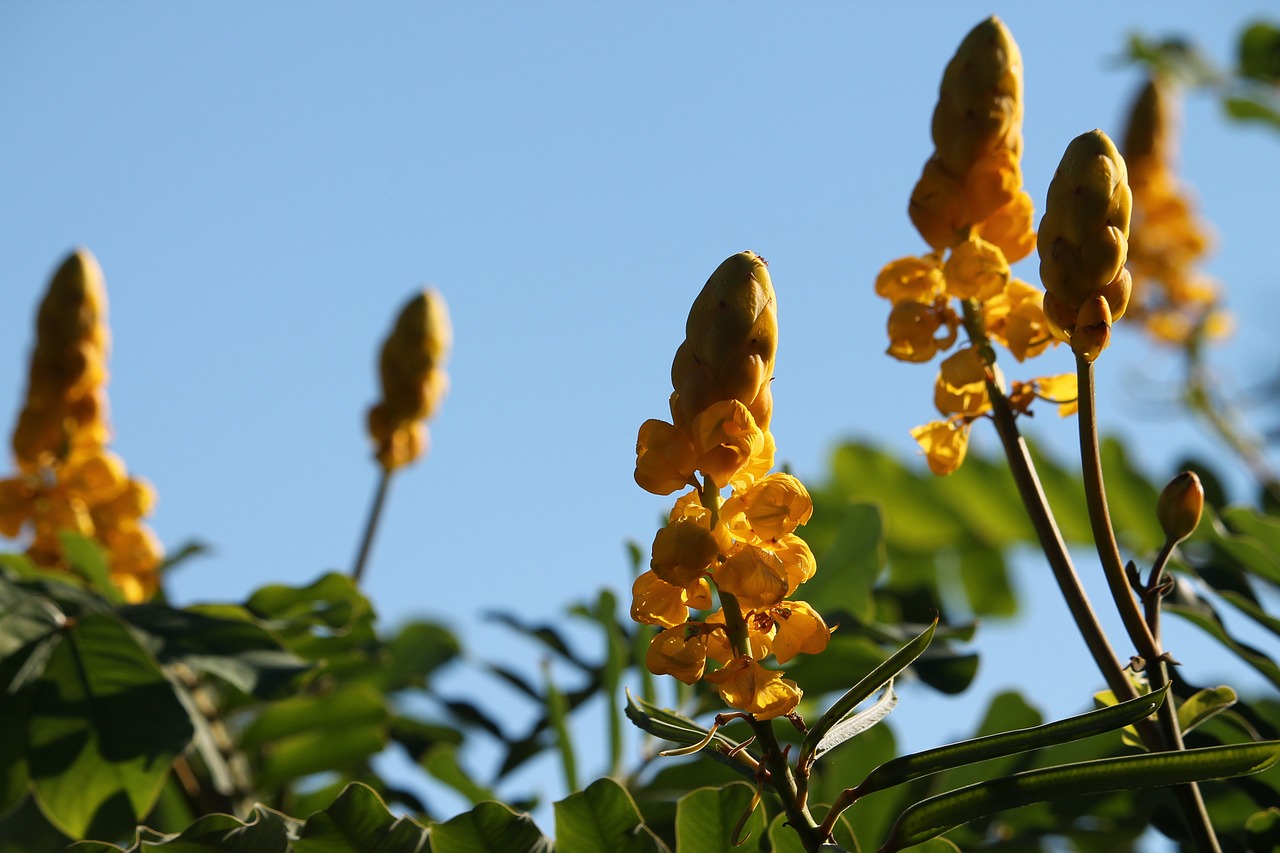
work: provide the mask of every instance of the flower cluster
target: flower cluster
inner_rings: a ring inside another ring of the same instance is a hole
[[[448,379],[442,368],[451,347],[452,333],[445,302],[436,290],[425,289],[406,304],[381,350],[379,368],[383,398],[368,411],[368,430],[376,446],[375,455],[385,472],[390,472],[419,458],[427,448],[427,432],[424,421],[434,413],[448,388]]]
[[[830,631],[820,615],[805,602],[789,600],[800,584],[812,577],[817,567],[812,552],[794,530],[810,518],[813,503],[801,482],[786,473],[769,474],[776,450],[769,428],[772,411],[771,391],[777,336],[775,295],[764,259],[746,251],[728,258],[712,275],[693,304],[672,368],[671,422],[648,420],[639,428],[635,480],[648,491],[665,496],[692,485],[676,502],[667,523],[654,538],[650,567],[633,586],[632,619],[661,629],[650,645],[645,664],[654,674],[670,674],[688,685],[704,679],[715,687],[727,704],[764,720],[793,712],[803,693],[795,683],[760,663],[770,654],[783,664],[799,653],[818,653],[827,647]],[[696,619],[691,611],[708,612]]]
[[[57,269],[37,316],[37,341],[31,361],[27,397],[11,442],[18,475],[0,481],[0,534],[16,539],[28,526],[33,533],[27,553],[39,567],[66,569],[59,533],[68,531],[97,539],[106,549],[111,579],[130,602],[145,601],[157,591],[163,549],[152,531],[142,521],[154,505],[154,491],[145,480],[129,476],[122,460],[106,448],[110,438],[105,389],[109,334],[106,322],[106,295],[101,271],[93,255],[82,249],[75,252]]]
[[[1031,199],[1022,186],[1021,166],[1023,101],[1022,61],[1018,47],[1002,21],[992,16],[968,33],[945,70],[931,126],[935,149],[911,195],[909,214],[914,225],[933,251],[925,256],[900,258],[886,265],[876,278],[876,293],[893,303],[888,322],[889,355],[907,362],[926,362],[956,345],[963,327],[969,339],[942,362],[935,384],[935,404],[945,419],[917,427],[911,433],[925,452],[931,470],[940,475],[952,473],[964,460],[971,423],[990,409],[987,382],[1004,383],[988,341],[1004,345],[1020,363],[1041,353],[1054,344],[1043,310],[1044,292],[1011,276],[1010,265],[1029,255],[1036,244]],[[1015,383],[1017,408],[1024,413],[1037,395],[1067,403],[1076,397],[1070,378],[1058,376]],[[1049,389],[1066,397],[1049,398]]]
[[[1231,330],[1230,316],[1219,307],[1220,291],[1218,283],[1197,268],[1197,263],[1210,247],[1210,236],[1194,214],[1192,204],[1174,173],[1177,100],[1171,82],[1152,78],[1142,89],[1131,110],[1123,147],[1133,199],[1133,233],[1129,243],[1128,268],[1134,281],[1130,314],[1158,340],[1183,346],[1199,333],[1209,338],[1223,337]]]

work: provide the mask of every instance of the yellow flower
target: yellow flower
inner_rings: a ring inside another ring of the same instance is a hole
[[[1011,201],[998,209],[989,217],[978,225],[976,232],[978,236],[998,247],[1009,264],[1015,263],[1028,255],[1035,249],[1037,236],[1033,228],[1034,208],[1030,195],[1024,190],[1019,190]]]
[[[632,585],[633,601],[630,614],[633,620],[642,624],[669,627],[682,624],[689,619],[687,592],[684,588],[670,584],[662,580],[654,571],[647,571],[638,576]]]
[[[773,621],[767,613],[748,611],[743,614],[746,627],[750,655],[756,659],[762,659],[771,653],[772,640],[775,627]],[[725,664],[734,658],[735,654],[729,643],[723,608],[708,616],[705,624],[709,630],[707,634],[707,658],[719,664]]]
[[[379,360],[382,400],[369,410],[368,430],[376,446],[376,457],[384,470],[389,472],[415,460],[426,450],[426,432],[422,422],[433,415],[446,391],[448,383],[443,367],[452,343],[452,333],[445,302],[435,289],[425,289],[404,306],[391,333],[383,344]]]
[[[696,456],[692,441],[684,431],[664,421],[649,419],[641,425],[637,439],[636,450],[637,459],[634,477],[638,485],[653,494],[666,495],[688,485],[695,469]]]
[[[940,258],[935,254],[922,257],[904,257],[891,262],[882,268],[875,281],[875,290],[878,295],[890,300],[896,305],[905,302],[931,303],[943,293],[944,283]]]
[[[956,352],[942,362],[935,386],[935,405],[942,414],[975,416],[991,409],[986,383],[988,369],[976,347],[969,347]]]
[[[741,495],[741,499],[746,520],[754,534],[762,541],[775,540],[794,532],[797,526],[805,524],[810,519],[813,509],[812,501],[808,492],[800,481],[790,474],[776,473],[762,479]]]
[[[1011,277],[1008,263],[998,247],[978,237],[972,237],[953,247],[944,267],[947,294],[960,299],[975,299],[983,301],[995,298],[1003,292]]]
[[[786,596],[788,586],[786,573],[780,558],[768,549],[745,543],[738,543],[722,563],[713,570],[713,578],[718,588],[735,596],[745,610],[764,610],[776,604]]]
[[[811,579],[816,572],[816,560],[806,541],[797,535],[791,534],[781,537],[769,545],[769,549],[780,559],[787,582],[787,596],[793,594],[799,585]]]
[[[782,678],[782,673],[766,670],[754,659],[739,656],[717,671],[706,674],[705,679],[716,687],[724,701],[732,707],[754,715],[757,719],[766,720],[792,713],[798,705],[803,694],[794,681]]]
[[[930,470],[936,475],[943,476],[953,473],[962,463],[967,452],[970,424],[969,420],[957,422],[950,421],[937,421],[912,429],[911,434],[925,453]]]
[[[960,320],[951,308],[947,297],[943,296],[930,303],[907,301],[898,302],[891,310],[887,324],[890,341],[887,353],[900,360],[915,363],[929,361],[938,351],[947,349],[955,343]]]
[[[1078,411],[1078,376],[1074,373],[1067,373],[1052,376],[1040,377],[1033,380],[1037,387],[1039,396],[1048,401],[1058,404],[1059,416],[1066,417]]]
[[[984,304],[984,321],[987,334],[994,340],[1006,346],[1019,362],[1040,354],[1049,347],[1058,343],[1049,330],[1043,311],[1044,291],[1018,279],[1012,279],[1002,294]]]
[[[698,622],[668,627],[653,638],[646,655],[646,666],[654,675],[669,674],[686,684],[694,684],[702,678],[707,658],[707,636]]]
[[[697,582],[717,561],[720,549],[719,545],[710,531],[696,520],[687,518],[675,521],[660,529],[655,536],[652,548],[651,568],[662,580],[674,585],[684,587]]]
[[[785,664],[800,653],[815,654],[822,652],[827,647],[831,632],[820,614],[804,601],[784,601],[770,610],[769,614],[775,626],[772,645],[772,651],[779,663]]]
[[[697,415],[693,422],[694,449],[697,454],[696,467],[719,485],[727,484],[745,467],[764,452],[764,435],[747,408],[738,399],[728,399],[713,404]]]

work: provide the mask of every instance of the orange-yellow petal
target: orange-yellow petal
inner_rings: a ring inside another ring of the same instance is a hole
[[[705,680],[715,685],[723,700],[730,706],[752,714],[762,720],[770,719],[793,712],[803,695],[794,681],[782,678],[782,672],[765,670],[758,662],[750,658],[738,657],[714,672],[705,674]]]
[[[686,684],[693,684],[702,678],[707,658],[707,639],[699,624],[691,623],[667,628],[654,637],[646,654],[646,667],[655,675],[669,674]]]
[[[694,471],[695,454],[692,442],[684,431],[668,423],[654,419],[644,421],[640,428],[636,446],[637,459],[634,477],[637,483],[646,490],[658,495],[667,495],[687,485]]]
[[[966,422],[958,424],[951,421],[936,421],[910,430],[911,434],[925,453],[930,470],[936,475],[943,476],[953,473],[962,463],[967,451],[970,424]]]

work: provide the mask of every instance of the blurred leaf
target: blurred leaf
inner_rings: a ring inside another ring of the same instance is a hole
[[[496,802],[485,802],[447,822],[433,825],[431,832],[432,853],[553,853],[552,843],[543,836],[529,815],[517,813],[506,806]]]
[[[1280,849],[1280,807],[1274,806],[1250,816],[1246,824],[1246,828],[1248,840],[1248,850],[1275,850]]]
[[[853,676],[859,673],[866,673],[883,663],[888,654],[873,640],[849,631],[837,630],[831,637],[827,649],[820,655],[801,655],[787,665],[787,675],[804,686],[806,695],[815,697],[834,692],[846,690]]]
[[[155,571],[163,575],[175,570],[192,558],[205,555],[211,553],[212,548],[204,542],[198,541],[188,541],[178,547],[167,552],[164,559]]]
[[[147,636],[149,649],[162,665],[181,663],[196,671],[216,675],[243,692],[265,699],[279,695],[296,676],[308,670],[310,665],[284,649],[270,633],[251,621],[248,613],[241,608],[221,607],[216,616],[204,613],[198,607],[182,610],[159,604],[139,604],[120,608],[119,615]]]
[[[1100,451],[1101,461],[1106,477],[1108,508],[1118,538],[1133,551],[1142,552],[1154,550],[1164,542],[1164,535],[1155,514],[1160,492],[1130,461],[1124,444],[1113,436],[1101,441]]]
[[[162,840],[152,840],[153,835],[145,830],[140,830],[138,839],[124,853],[141,853],[152,850],[161,850],[165,853],[287,853],[299,822],[260,804],[255,806],[248,820],[243,821],[228,814],[212,814],[201,818],[180,833],[164,836]],[[119,848],[97,842],[70,845],[66,853],[119,853]]]
[[[933,688],[949,695],[955,695],[964,692],[976,677],[979,660],[977,653],[957,652],[947,646],[934,646],[915,663],[915,671],[923,682]]]
[[[400,744],[415,762],[421,762],[425,754],[437,744],[446,743],[456,746],[461,744],[464,738],[463,734],[450,726],[403,715],[395,715],[390,722],[390,738]]]
[[[117,604],[124,601],[123,595],[117,586],[111,581],[106,552],[101,544],[91,538],[67,531],[57,534],[64,554],[72,572],[86,580],[94,590],[100,593],[108,600]]]
[[[1044,768],[986,781],[927,799],[908,808],[899,818],[882,850],[900,850],[934,837],[971,820],[1001,811],[1033,803],[1115,790],[1148,787],[1161,787],[1195,781],[1227,778],[1259,772],[1273,765],[1280,757],[1280,741],[1224,746],[1169,753],[1155,753],[1106,759]]]
[[[1077,740],[1126,726],[1146,718],[1156,711],[1166,694],[1163,690],[1113,706],[1044,725],[988,735],[893,759],[872,771],[856,788],[860,796],[930,774],[963,766]]]
[[[590,672],[593,667],[578,657],[556,629],[548,625],[527,625],[510,613],[492,612],[485,613],[485,618],[502,624],[544,646],[575,666]]]
[[[602,850],[611,853],[657,853],[669,850],[644,823],[630,794],[621,785],[609,778],[601,778],[582,790],[554,804],[557,853],[597,853]]]
[[[1259,21],[1246,28],[1240,36],[1239,47],[1239,72],[1242,76],[1268,83],[1280,83],[1280,28],[1266,21]]]
[[[1178,578],[1172,593],[1166,598],[1163,609],[1182,617],[1198,627],[1232,651],[1241,661],[1252,667],[1278,688],[1280,688],[1280,666],[1259,650],[1237,640],[1229,634],[1217,613],[1204,599],[1197,596],[1184,579]]]
[[[425,688],[429,678],[440,668],[453,661],[461,654],[461,646],[456,636],[448,628],[433,622],[418,620],[403,625],[385,644],[390,657],[389,663],[379,682],[384,691],[391,692],[409,687]]]
[[[767,819],[762,805],[755,803],[755,791],[752,786],[741,782],[735,782],[720,788],[701,788],[691,792],[680,799],[677,806],[676,829],[676,850],[680,853],[737,853],[741,849],[737,844],[751,838],[758,843],[765,833]],[[735,838],[734,831],[749,809],[753,811]]]
[[[60,851],[73,840],[57,830],[48,820],[30,796],[26,797],[15,806],[0,813],[0,853],[33,853],[37,851]],[[119,848],[104,844],[104,853],[119,853]]]
[[[975,616],[1014,616],[1018,608],[1018,600],[1010,580],[1007,564],[999,550],[985,548],[964,549],[960,554],[960,574],[970,609]]]
[[[1160,41],[1149,40],[1137,34],[1132,34],[1129,39],[1127,59],[1146,65],[1152,74],[1162,73],[1175,76],[1185,84],[1194,87],[1209,87],[1219,85],[1222,81],[1222,74],[1195,46],[1180,38],[1170,38]]]
[[[1226,686],[1202,689],[1183,702],[1178,709],[1178,717],[1179,727],[1184,735],[1192,731],[1206,721],[1229,708],[1237,702],[1237,696],[1234,690]]]
[[[367,647],[377,643],[373,628],[374,616],[371,605],[348,576],[335,572],[324,575],[305,587],[270,585],[257,590],[244,605],[253,614],[267,621],[264,626],[281,638],[287,648],[309,661],[326,660],[329,671],[341,673],[343,666],[364,664],[367,660]]]
[[[1267,542],[1275,526],[1274,522],[1246,508],[1230,508],[1224,511],[1225,518],[1231,519],[1231,527],[1210,508],[1206,507],[1199,524],[1190,541],[1207,543],[1228,555],[1243,569],[1274,584],[1280,585],[1280,553]],[[1257,534],[1264,535],[1261,540]]]
[[[837,700],[806,733],[803,739],[798,760],[801,765],[811,765],[817,756],[820,743],[833,728],[854,711],[856,707],[902,672],[926,650],[933,638],[937,623],[936,621],[887,659],[887,660],[865,675]]]
[[[427,752],[420,761],[421,766],[433,777],[463,796],[474,806],[484,801],[496,799],[494,792],[474,781],[458,762],[456,745],[448,743],[440,743]]]
[[[395,818],[388,810],[385,804],[371,788],[358,782],[347,786],[331,806],[308,817],[292,849],[293,853],[416,853],[429,849],[427,829],[407,818]]]
[[[27,756],[33,792],[42,810],[54,825],[71,837],[83,838],[92,833],[115,836],[135,826],[155,803],[175,757],[190,743],[193,731],[190,721],[164,675],[124,626],[108,614],[91,613],[63,628],[42,676],[32,687]]]
[[[304,694],[273,703],[262,710],[244,730],[240,740],[242,748],[251,749],[294,735],[324,730],[341,730],[353,726],[384,724],[389,715],[385,699],[382,694],[370,686],[358,683],[322,696]]]
[[[885,565],[882,521],[879,508],[876,504],[854,502],[844,507],[835,540],[817,559],[821,570],[805,586],[806,599],[819,610],[846,609],[863,623],[874,617],[874,602],[871,592]]]
[[[543,660],[544,686],[546,698],[545,704],[548,724],[555,735],[555,744],[559,752],[567,790],[573,792],[578,790],[575,748],[568,721],[568,710],[565,697],[556,684],[551,672],[550,661]]]

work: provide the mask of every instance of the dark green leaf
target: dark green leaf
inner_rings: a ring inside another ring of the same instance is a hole
[[[767,818],[761,805],[755,801],[755,790],[748,784],[736,782],[720,788],[701,788],[691,792],[680,799],[677,807],[676,830],[676,849],[681,853],[740,853],[739,844],[748,839],[759,840],[765,834]],[[734,833],[741,822],[742,828]]]
[[[289,736],[324,730],[330,731],[343,730],[353,726],[378,725],[384,724],[389,717],[385,698],[379,691],[365,684],[355,684],[325,696],[301,695],[276,702],[265,708],[245,729],[241,737],[241,746],[247,749],[278,741]]]
[[[42,810],[60,830],[78,839],[91,833],[114,836],[137,824],[156,801],[174,759],[190,742],[193,730],[185,711],[162,672],[123,625],[108,614],[88,614],[64,629],[40,680],[33,687],[27,756],[34,794]]]
[[[871,591],[886,564],[880,508],[872,503],[854,502],[844,507],[835,540],[817,559],[821,570],[805,587],[806,599],[821,609],[831,606],[846,609],[860,621],[870,621],[874,615],[874,602]]]
[[[390,657],[389,665],[380,683],[385,691],[390,692],[408,687],[425,687],[429,678],[440,668],[456,659],[461,653],[461,646],[456,636],[447,628],[439,624],[420,620],[403,625],[386,644]]]
[[[444,823],[434,825],[431,830],[431,844],[433,853],[553,853],[552,843],[543,836],[529,815],[518,813],[497,802],[483,802],[473,809]]]
[[[1077,740],[1130,725],[1153,714],[1164,699],[1166,693],[1162,690],[1120,704],[1049,724],[986,736],[896,758],[875,769],[856,787],[860,796],[930,774],[992,759]]]
[[[1107,791],[1176,785],[1194,781],[1228,778],[1259,772],[1273,765],[1280,757],[1280,741],[1118,757],[1039,769],[982,782],[927,799],[910,807],[900,816],[882,850],[900,850],[939,835],[957,826],[983,816],[1029,804]]]
[[[557,853],[596,853],[602,851],[621,853],[657,853],[668,849],[644,824],[631,796],[621,785],[609,778],[602,778],[589,785],[586,790],[571,795],[555,804],[556,846]]]
[[[310,816],[306,821],[293,848],[293,853],[419,853],[428,849],[428,834],[426,828],[407,818],[395,818],[374,790],[360,783],[352,783],[347,786],[331,806]]]
[[[1247,27],[1241,35],[1239,45],[1239,71],[1243,76],[1264,82],[1275,83],[1280,82],[1280,28],[1267,22],[1259,21]]]
[[[829,731],[864,701],[905,669],[927,649],[933,637],[937,624],[936,620],[930,626],[900,649],[882,664],[863,677],[827,710],[818,721],[805,734],[799,754],[799,761],[802,765],[811,764],[817,751],[818,745]]]
[[[181,610],[158,604],[141,604],[120,608],[120,615],[149,638],[148,646],[161,664],[184,664],[196,671],[216,675],[243,692],[265,699],[277,695],[298,675],[310,668],[308,664],[284,649],[272,635],[251,621],[248,613],[240,608],[220,608],[217,616],[207,614],[196,608]],[[226,618],[236,610],[237,617]]]

